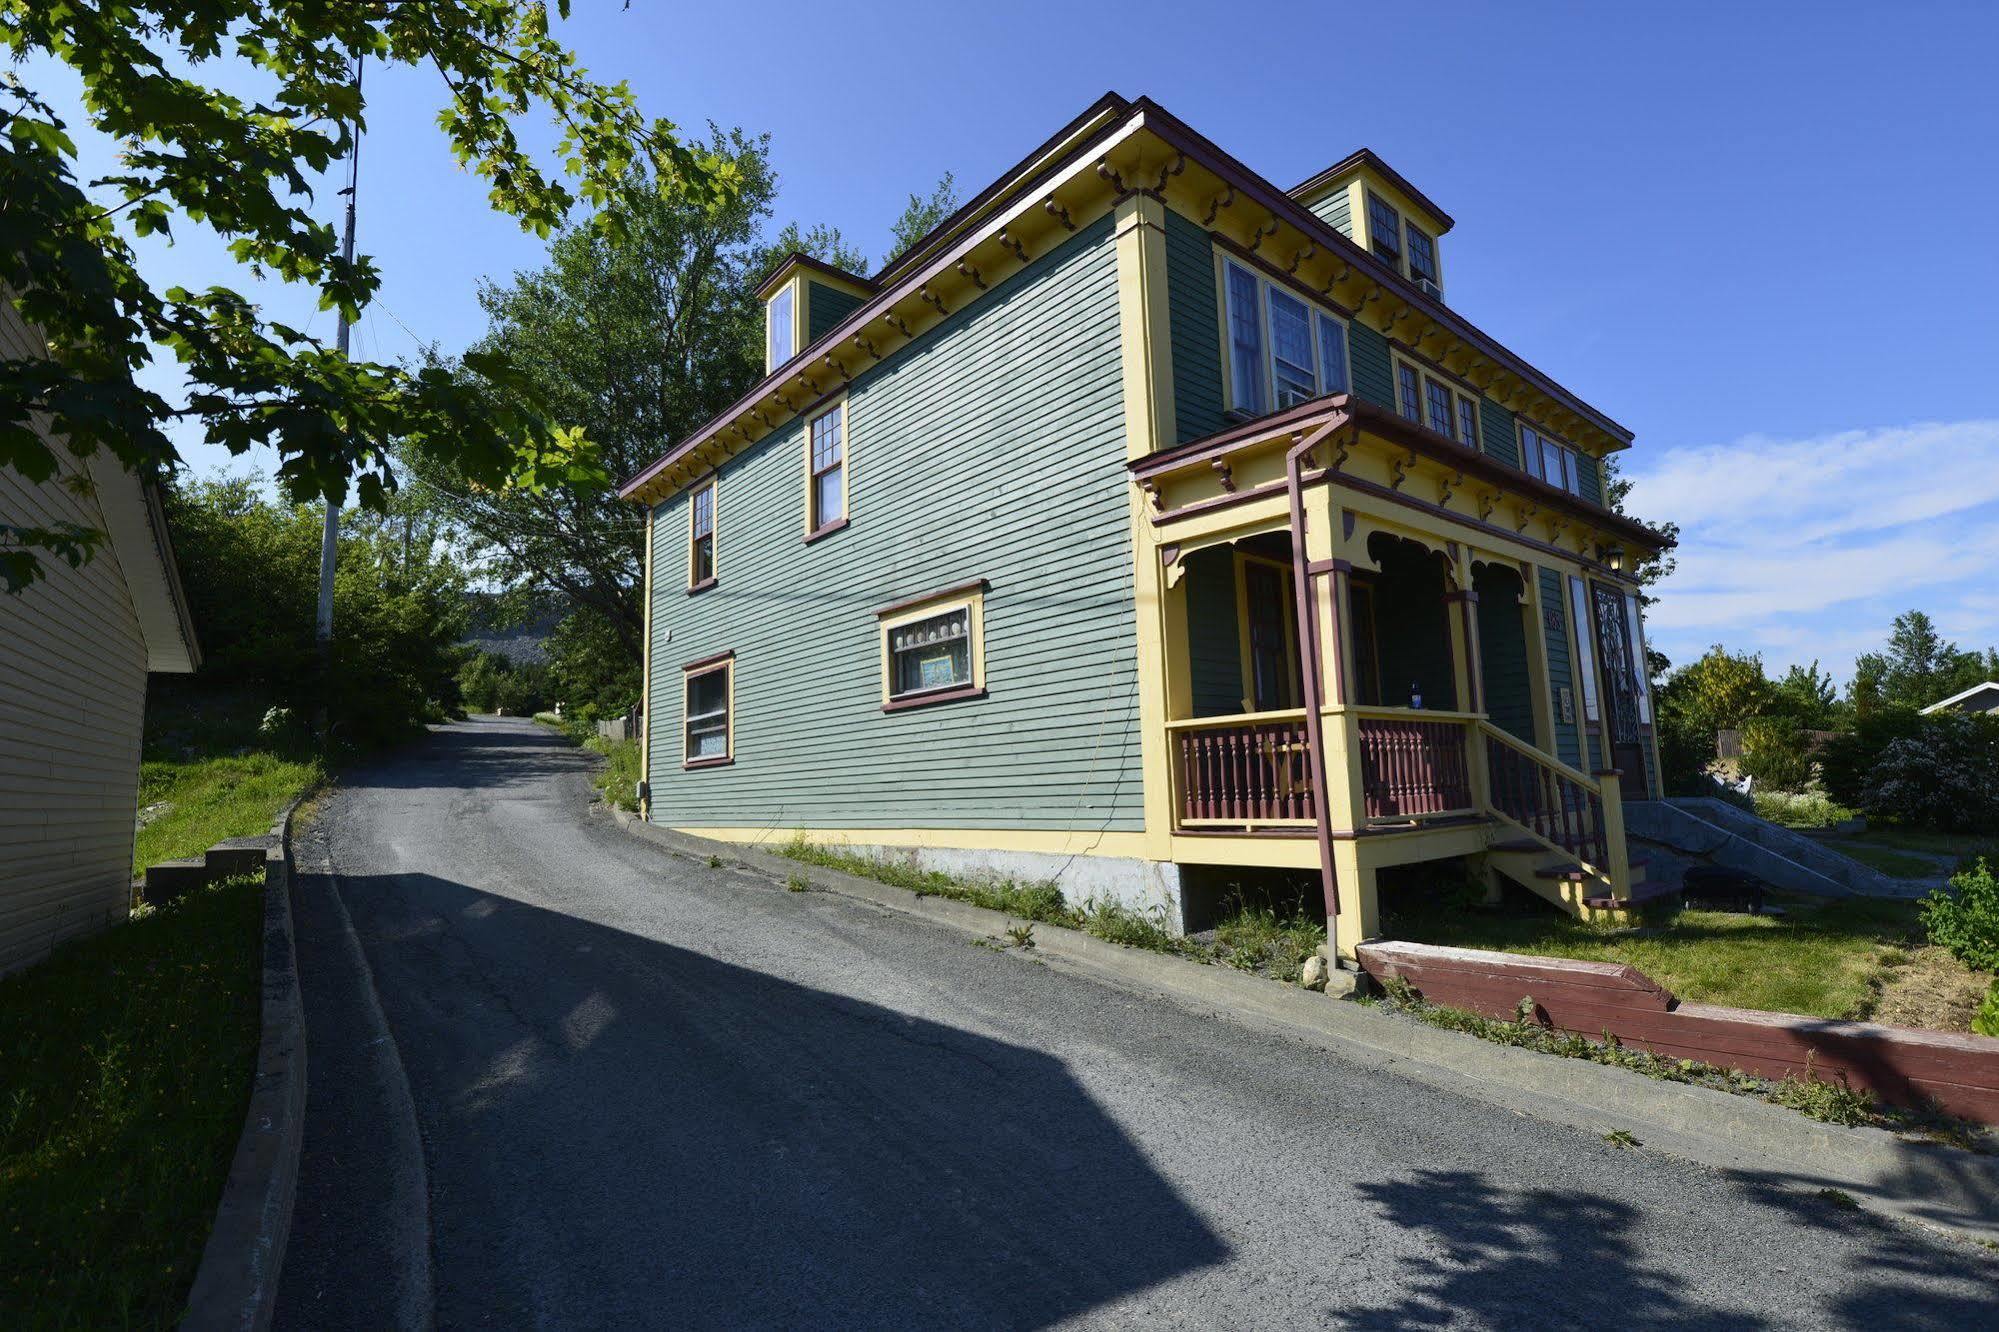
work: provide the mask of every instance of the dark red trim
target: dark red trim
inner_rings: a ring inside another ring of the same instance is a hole
[[[689,760],[683,760],[682,766],[683,770],[724,767],[733,765],[734,759],[732,754],[726,757]]]
[[[849,525],[849,520],[843,517],[833,522],[823,525],[803,536],[802,543],[808,545],[844,529]]]
[[[1250,251],[1221,232],[1209,231],[1209,235],[1212,242],[1229,253],[1231,258],[1260,272],[1266,279],[1286,287],[1318,305],[1338,313],[1341,317],[1350,321],[1355,316],[1352,308],[1327,296]]]
[[[1329,935],[1336,943],[1339,893],[1334,861],[1321,688],[1322,678],[1322,646],[1307,553],[1302,461],[1341,424],[1341,418],[1331,419],[1300,439],[1285,453],[1285,481],[1288,497],[1296,624],[1301,658],[1301,679],[1306,715],[1307,764],[1314,795],[1314,829],[1320,861],[1322,890]],[[1336,635],[1344,608],[1335,603],[1333,614]]]
[[[706,578],[696,583],[688,585],[686,589],[686,594],[691,596],[715,586],[718,578],[712,574]]]
[[[1344,417],[1353,424],[1485,482],[1530,499],[1542,507],[1556,509],[1656,551],[1674,544],[1648,526],[1536,478],[1519,469],[1352,394],[1334,394],[1132,461],[1127,468],[1136,478],[1149,479],[1223,456],[1239,448],[1318,425],[1323,419]],[[1394,496],[1476,528],[1508,536],[1505,530],[1340,474],[1337,483]],[[1169,522],[1191,507],[1154,517],[1155,523]],[[1575,559],[1574,553],[1560,552],[1565,559]],[[1214,500],[1201,502],[1213,508]]]
[[[931,602],[962,595],[975,591],[984,592],[991,587],[987,579],[980,577],[925,594],[904,599],[871,612],[874,617],[886,616]]]
[[[733,649],[728,649],[684,664],[681,668],[683,672],[691,672],[718,665],[727,662],[732,661],[735,655]]]
[[[1398,300],[1428,316],[1551,399],[1612,436],[1628,443],[1633,433],[1590,406],[1408,280],[1147,97],[1129,101],[1111,93],[884,268],[876,277],[877,295],[761,381],[745,395],[620,485],[618,495],[627,499],[687,453],[720,433],[794,372],[795,365],[845,342],[923,281],[941,273],[975,242],[964,236],[919,268],[915,262],[932,248],[932,237],[949,231],[998,200],[1003,207],[1043,192],[1067,179],[1095,154],[1099,142],[1119,122],[1113,122],[1051,167],[1027,180],[1017,175],[1088,123],[1110,112],[1141,115],[1146,129],[1333,253],[1394,294]]]
[[[807,253],[794,250],[778,261],[754,293],[760,301],[766,299],[777,283],[778,277],[794,264],[804,268],[833,276],[871,291],[876,289],[877,284],[865,276],[847,271]]]
[[[1315,191],[1321,186],[1364,165],[1376,171],[1383,179],[1443,224],[1440,231],[1449,231],[1455,224],[1451,217],[1370,149],[1363,147],[1286,191],[1290,197],[1299,198]]]
[[[885,713],[905,711],[933,705],[986,697],[987,689],[975,686],[966,686],[924,694],[907,696],[902,698],[892,698],[881,706],[881,711]]]

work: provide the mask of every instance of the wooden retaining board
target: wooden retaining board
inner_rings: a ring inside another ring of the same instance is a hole
[[[1688,1059],[1770,1078],[1843,1080],[1892,1104],[1915,1107],[1933,1103],[1952,1115],[1999,1124],[1999,1039],[1682,1002],[1650,978],[1630,966],[1392,942],[1363,944],[1358,951],[1362,968],[1379,981],[1399,976],[1428,1001],[1502,1020],[1516,1019],[1522,999],[1532,1000],[1535,1019],[1549,1026],[1595,1039],[1614,1037],[1620,1043],[1676,1059]]]

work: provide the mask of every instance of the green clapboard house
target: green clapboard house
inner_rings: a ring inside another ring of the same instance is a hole
[[[1442,240],[1453,220],[1365,149],[1288,191],[1271,184],[1151,101],[1107,95],[878,273],[865,277],[793,254],[765,282],[767,375],[751,392],[624,484],[648,515],[644,803],[650,821],[729,841],[809,838],[961,872],[1055,879],[1072,899],[1103,897],[1157,912],[1175,929],[1197,922],[1219,884],[1264,872],[1315,882],[1342,955],[1375,929],[1383,871],[1450,859],[1525,884],[1576,915],[1623,914],[1653,891],[1626,856],[1622,802],[1654,795],[1658,776],[1635,569],[1664,539],[1604,506],[1603,459],[1631,443],[1630,432],[1488,337],[1448,304]]]

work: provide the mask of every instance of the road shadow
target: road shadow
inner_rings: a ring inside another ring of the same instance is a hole
[[[1517,1191],[1498,1187],[1481,1175],[1464,1171],[1421,1170],[1403,1178],[1359,1184],[1360,1195],[1396,1226],[1431,1240],[1439,1256],[1413,1260],[1385,1286],[1400,1292],[1394,1303],[1347,1312],[1342,1325],[1362,1329],[1401,1329],[1466,1324],[1497,1327],[1752,1328],[1763,1325],[1755,1316],[1735,1311],[1723,1314],[1697,1304],[1673,1269],[1685,1267],[1690,1254],[1643,1254],[1629,1237],[1640,1219],[1636,1207],[1597,1195],[1548,1190]]]
[[[1224,1260],[1230,1251],[1053,1056],[785,980],[784,956],[727,961],[424,874],[340,878],[415,1093],[428,1165],[439,1325],[1041,1327]],[[367,1281],[367,1272],[331,1273],[328,1282]]]

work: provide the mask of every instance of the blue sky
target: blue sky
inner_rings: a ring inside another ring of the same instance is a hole
[[[1999,642],[1999,376],[1999,99],[1992,94],[1999,7],[1986,4],[1428,4],[1413,12],[1362,4],[1263,5],[1239,15],[1196,4],[680,5],[579,0],[566,35],[598,77],[629,79],[650,113],[770,132],[783,187],[779,220],[832,223],[878,259],[901,200],[950,169],[969,195],[1107,89],[1152,97],[1285,187],[1363,144],[1380,153],[1457,219],[1444,251],[1456,308],[1636,433],[1634,510],[1683,524],[1681,565],[1650,620],[1654,645],[1684,663],[1713,641],[1762,651],[1773,668],[1818,657],[1842,679],[1899,610],[1920,605],[1967,646]],[[357,353],[395,358],[429,339],[455,350],[482,331],[476,284],[537,263],[541,244],[485,210],[482,189],[453,164],[434,126],[436,76],[395,70],[372,79],[359,237],[386,272],[382,299],[357,329]],[[167,281],[241,283],[213,242],[188,234],[152,270]],[[274,316],[304,322],[311,301],[268,286],[257,293]],[[190,460],[211,467],[227,456],[195,445]]]

